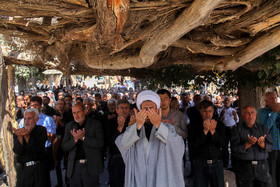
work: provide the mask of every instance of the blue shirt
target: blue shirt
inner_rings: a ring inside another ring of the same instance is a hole
[[[48,133],[56,134],[56,127],[55,122],[53,118],[42,113],[40,113],[38,122],[35,124],[39,125],[44,126],[46,129]],[[23,128],[24,126],[24,119],[21,119],[19,124],[19,128]],[[46,149],[47,147],[51,147],[51,140],[47,140],[45,145]]]
[[[267,126],[271,133],[273,139],[274,145],[274,149],[276,150],[280,150],[280,130],[279,132],[280,124],[280,115],[278,111],[278,113],[274,113],[269,106],[265,106],[267,107],[261,109],[258,111],[257,120],[258,122],[263,124]]]
[[[230,127],[234,126],[235,125],[239,122],[239,119],[238,114],[235,115],[237,115],[237,119],[235,122],[234,115],[231,113],[234,111],[237,113],[237,112],[234,108],[230,107],[229,108],[223,107],[220,109],[220,113],[219,116],[220,114],[219,118],[220,117],[223,110],[225,110],[224,118],[222,122],[223,122],[225,126]]]

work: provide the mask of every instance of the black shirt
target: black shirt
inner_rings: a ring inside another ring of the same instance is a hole
[[[47,132],[45,127],[37,125],[36,125],[30,133],[30,137],[27,143],[23,137],[23,145],[20,143],[16,135],[14,135],[14,146],[13,150],[17,156],[17,161],[22,164],[23,164],[30,161],[41,161],[44,159],[45,147],[45,143],[47,139]]]
[[[45,114],[49,116],[53,117],[53,115],[56,115],[56,112],[54,108],[48,105],[46,106],[44,106],[46,110],[45,109]]]
[[[272,151],[273,149],[273,141],[270,132],[266,126],[258,123],[257,124],[256,122],[252,128],[248,127],[246,123],[244,122],[234,127],[231,132],[231,139],[232,155],[236,158],[243,160],[264,160],[268,158],[268,152]],[[253,137],[259,138],[265,135],[266,134],[265,142],[266,146],[263,150],[257,143],[253,145],[247,150],[246,151],[245,145],[248,139],[248,135],[255,136]]]
[[[221,159],[223,158],[223,154],[222,150],[225,144],[225,128],[222,122],[217,122],[216,132],[212,135],[210,131],[205,135],[203,131],[203,121],[202,121],[198,123],[190,123],[188,130],[189,130],[189,139],[188,143],[190,151],[190,158],[195,160],[196,159],[208,160],[217,159]]]
[[[105,142],[109,148],[109,150],[110,156],[119,155],[120,155],[120,152],[115,143],[116,138],[121,134],[125,132],[126,128],[127,127],[130,120],[130,117],[127,117],[125,124],[122,130],[122,132],[120,132],[117,130],[118,126],[117,120],[118,116],[117,117],[107,121],[106,123],[105,134]]]
[[[187,114],[189,118],[191,124],[192,123],[198,123],[202,121],[202,118],[200,112],[195,108],[197,107],[193,106],[187,109]]]
[[[66,112],[65,110],[62,116],[61,115],[58,111],[56,111],[56,115],[62,117],[62,121],[64,122],[64,126],[61,126],[59,123],[56,129],[56,135],[59,135],[63,137],[65,132],[65,125],[70,122],[74,120],[73,113],[72,115],[72,110],[70,110]]]
[[[86,159],[86,157],[83,146],[84,142],[83,140],[79,140],[75,143],[77,144],[75,145],[77,149],[76,148],[76,153],[75,160]],[[83,130],[84,127],[85,129],[85,123],[86,125],[87,117],[82,125],[79,125],[77,122],[77,131],[79,130]]]

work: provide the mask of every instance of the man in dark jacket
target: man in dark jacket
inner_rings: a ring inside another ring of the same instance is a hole
[[[70,179],[70,187],[99,187],[99,174],[103,172],[102,148],[104,144],[103,134],[103,130],[102,126],[100,122],[91,118],[86,117],[87,112],[82,104],[75,104],[72,108],[72,112],[74,117],[74,121],[66,124],[65,133],[62,145],[63,151],[69,151],[68,160],[67,171],[67,175]]]

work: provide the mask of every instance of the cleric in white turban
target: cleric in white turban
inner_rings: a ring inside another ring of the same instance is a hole
[[[185,186],[183,174],[183,166],[184,144],[182,137],[176,133],[173,126],[167,123],[161,121],[160,97],[154,92],[150,90],[146,90],[138,93],[136,104],[139,111],[135,110],[136,123],[128,127],[124,133],[118,136],[115,142],[122,155],[122,157],[125,163],[125,187],[168,187],[172,186],[181,187]]]

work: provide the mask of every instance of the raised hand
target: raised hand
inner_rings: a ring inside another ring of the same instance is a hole
[[[159,113],[158,114],[155,110],[151,109],[148,109],[147,114],[152,124],[158,129],[161,123],[161,118],[162,114],[161,109],[159,109]]]
[[[269,107],[272,109],[272,111],[276,113],[280,111],[280,103],[275,103]]]
[[[175,121],[173,117],[172,120],[173,121],[171,121],[167,119],[162,119],[162,122],[165,122],[170,124],[173,125],[175,124]]]
[[[76,133],[75,129],[74,129],[70,131],[73,137],[74,141],[75,144],[78,140],[79,140],[77,132]]]
[[[122,132],[123,128],[125,124],[125,120],[127,120],[122,116],[118,116],[117,122],[118,124],[118,131],[121,132]]]
[[[212,135],[214,134],[217,126],[217,121],[213,119],[209,120],[209,126],[208,126],[210,131]]]
[[[252,145],[254,145],[256,143],[258,139],[256,137],[248,135],[248,139],[247,142]]]
[[[131,115],[130,118],[130,122],[128,123],[128,127],[129,126],[133,125],[136,121],[136,119],[135,115]]]
[[[203,123],[203,131],[205,135],[209,132],[210,128],[209,129],[210,124],[210,120],[205,120]]]
[[[137,129],[140,130],[144,124],[147,116],[147,114],[146,110],[143,110],[143,109],[138,112],[136,111],[138,110],[134,109],[136,121]]]
[[[258,145],[264,149],[265,149],[265,143],[266,133],[265,135],[260,137],[257,141]]]

